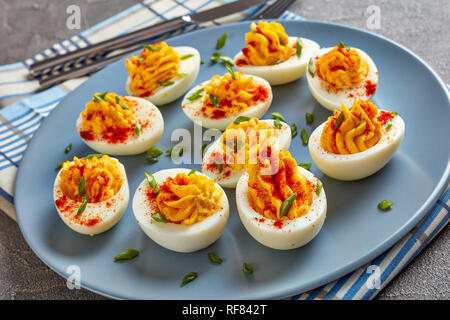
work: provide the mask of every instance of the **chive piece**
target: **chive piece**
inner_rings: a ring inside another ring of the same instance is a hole
[[[120,105],[123,109],[129,110],[129,109],[128,105],[125,104],[122,99],[118,96],[116,96],[116,103]]]
[[[213,105],[217,108],[221,107],[220,106],[218,99],[215,95],[209,94],[210,101],[211,101]]]
[[[201,153],[202,151],[202,155],[203,157],[207,146],[207,144],[203,144],[202,146],[202,150]]]
[[[68,143],[70,144],[65,148],[64,153],[67,154],[71,151],[72,145],[72,143]]]
[[[275,119],[274,122],[275,127],[279,129],[282,127],[282,124],[279,120]]]
[[[308,71],[310,74],[310,75],[314,77],[316,71],[315,68],[313,61],[313,60],[311,57],[310,60],[308,64]]]
[[[390,210],[390,209],[393,204],[393,203],[386,200],[384,200],[379,203],[378,204],[378,208],[384,211]]]
[[[220,49],[225,45],[227,38],[227,33],[225,33],[217,39],[216,45],[216,49]]]
[[[78,198],[80,198],[84,195],[85,189],[85,182],[84,175],[80,180],[78,184]]]
[[[205,62],[206,61],[202,60],[201,59],[200,64],[204,64]]]
[[[395,115],[397,115],[399,114],[395,111],[390,112]]]
[[[318,179],[316,186],[316,194],[319,195],[320,195],[321,191],[323,187],[323,185],[321,181],[319,180]]]
[[[309,139],[309,135],[306,131],[305,129],[302,129],[300,136],[301,135],[302,142],[305,147],[308,143]]]
[[[182,282],[181,287],[182,287],[187,284],[191,282],[197,278],[198,274],[197,272],[190,272],[190,273],[184,276]]]
[[[244,273],[248,274],[252,274],[254,270],[253,269],[250,265],[244,262],[243,265],[243,269]]]
[[[307,170],[311,170],[310,169],[312,165],[311,163],[300,163],[299,166]]]
[[[130,260],[133,259],[139,255],[139,251],[134,249],[129,249],[119,254],[114,257],[114,261],[126,260]]]
[[[285,46],[285,44],[280,35],[278,35],[278,38],[281,45]]]
[[[218,164],[215,160],[213,163],[215,165],[216,165],[219,171],[220,174],[223,170],[223,164],[219,163]]]
[[[195,168],[191,170],[188,174],[188,176],[189,176],[196,173],[197,169]]]
[[[167,219],[166,218],[163,214],[159,213],[154,213],[150,216],[157,222],[164,223],[166,224],[167,223]]]
[[[56,168],[58,169],[62,169],[63,165],[67,160],[66,161],[62,161],[56,164]]]
[[[150,157],[147,157],[146,160],[148,163],[153,164],[158,162],[158,159]]]
[[[183,55],[179,58],[182,60],[184,60],[194,56],[194,54],[186,54],[184,55]]]
[[[314,115],[310,113],[307,112],[305,115],[306,123],[308,124],[312,124],[314,120]]]
[[[296,54],[298,58],[300,58],[302,53],[302,46],[301,42],[299,38],[297,38]]]
[[[293,139],[298,133],[298,130],[296,125],[294,122],[291,126],[291,135]]]
[[[210,59],[212,63],[216,63],[218,62],[220,57],[221,57],[221,52],[219,51],[217,51],[213,53]]]
[[[390,119],[387,119],[385,126],[385,127],[388,131],[392,126],[392,123]]]
[[[150,157],[155,158],[159,157],[160,155],[164,153],[164,151],[159,148],[155,147],[151,147],[153,148],[148,149],[146,152]]]
[[[135,128],[134,130],[136,135],[139,137],[140,135],[141,128],[141,124],[137,121],[136,120]]]
[[[199,94],[204,91],[204,88],[200,88],[191,95],[188,97],[186,98],[190,101],[193,101],[197,99],[202,97],[203,95]]]
[[[282,63],[284,61],[279,59],[277,60],[276,60],[270,63],[269,65],[277,65]]]
[[[139,59],[139,64],[141,64],[145,61],[145,57],[144,59],[143,57]]]
[[[361,125],[362,119],[362,114],[361,112],[358,118],[359,118],[359,121],[355,128],[359,127],[360,123]]]
[[[233,61],[230,57],[226,56],[220,56],[219,58],[225,66],[230,65],[230,66],[234,66],[234,62]]]
[[[251,118],[244,116],[240,116],[236,118],[233,123],[236,124],[240,124],[242,122],[250,121],[251,119]]]
[[[214,263],[216,264],[220,264],[224,261],[223,260],[215,256],[214,252],[209,252],[208,255],[209,260]]]
[[[106,154],[91,154],[87,156],[84,158],[89,160],[95,157],[98,158],[100,158],[104,156]]]
[[[164,87],[172,85],[176,82],[172,81],[160,81],[157,83],[161,86],[165,86]]]
[[[337,131],[344,119],[344,115],[343,112],[340,112],[340,113],[336,121],[335,125],[334,130]]]
[[[89,195],[87,194],[86,193],[83,199],[82,203],[77,212],[76,215],[77,216],[81,215],[85,210],[88,202],[89,200]]]
[[[108,92],[103,92],[105,93],[97,94],[93,95],[93,100],[97,102],[108,102],[105,97]]]
[[[350,49],[350,48],[345,42],[341,41],[339,41],[338,46],[346,50],[347,51],[351,50]]]
[[[288,213],[292,205],[297,197],[297,193],[294,193],[286,199],[285,199],[281,205],[280,209],[280,213],[279,217],[281,218],[282,217]]]
[[[272,112],[271,115],[274,119],[287,123],[287,122],[283,116],[282,117],[281,113],[277,112]]]
[[[150,187],[153,188],[153,193],[155,193],[155,194],[159,193],[160,189],[159,185],[156,181],[153,175],[150,174],[146,172],[145,173],[147,181],[148,182]]]
[[[142,46],[146,49],[147,49],[153,52],[158,51],[162,48],[161,47],[160,45],[146,45]]]
[[[228,71],[231,75],[233,80],[235,80],[236,79],[235,74],[233,70],[231,65],[227,64],[225,64],[226,67]]]

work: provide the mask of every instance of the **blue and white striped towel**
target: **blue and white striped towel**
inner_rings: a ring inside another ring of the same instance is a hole
[[[106,20],[74,37],[57,44],[34,57],[25,61],[0,67],[0,109],[0,133],[0,208],[15,220],[13,189],[16,172],[28,142],[43,120],[69,92],[73,90],[87,78],[82,78],[67,81],[59,85],[41,92],[38,91],[38,83],[34,80],[27,80],[28,68],[31,63],[59,54],[74,50],[119,34],[124,33],[174,17],[220,5],[224,0],[148,0],[135,5],[115,16]],[[449,222],[450,191],[448,189],[424,219],[394,246],[366,265],[333,282],[311,291],[293,296],[292,299],[371,299],[399,273]],[[245,19],[246,16],[258,7],[245,13],[240,13],[192,28],[205,27]],[[301,20],[302,18],[287,11],[281,18],[292,20]],[[374,275],[379,275],[379,286],[373,286]],[[377,267],[377,272],[372,271]]]

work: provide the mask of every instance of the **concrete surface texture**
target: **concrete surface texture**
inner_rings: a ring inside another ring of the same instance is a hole
[[[394,40],[414,51],[433,67],[446,83],[450,83],[450,58],[448,54],[450,47],[450,1],[446,0],[423,1],[415,0],[390,1],[344,0],[340,1],[324,0],[298,0],[291,6],[290,10],[308,19],[338,23],[367,29],[368,7],[374,4],[380,8],[380,28],[372,31]],[[81,30],[67,30],[66,25],[66,7],[71,4],[79,4],[82,9],[82,29],[88,28],[110,16],[138,2],[134,0],[36,0],[29,1],[0,0],[0,42],[4,44],[0,57],[0,64],[10,63],[23,60],[43,50],[51,45],[79,32]],[[31,250],[26,243],[16,223],[3,214],[0,214],[0,299],[103,299],[103,297],[83,289],[70,291],[66,286],[65,280],[48,268]],[[377,296],[377,299],[450,299],[450,231],[448,225],[419,256]]]

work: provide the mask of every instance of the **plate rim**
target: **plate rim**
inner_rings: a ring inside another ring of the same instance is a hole
[[[271,294],[258,294],[258,292],[252,292],[246,299],[277,299],[289,297],[306,292],[337,279],[355,270],[378,256],[385,251],[392,247],[415,226],[430,210],[445,190],[449,183],[450,179],[450,156],[441,178],[429,196],[422,204],[401,227],[370,251],[364,255],[353,261],[347,263],[337,270],[324,274],[318,279],[306,282],[299,286],[294,285],[287,288],[273,290]],[[449,89],[443,80],[435,70],[423,59],[408,48],[382,35],[364,29],[337,23],[326,22],[315,20],[308,20],[265,19],[268,21],[276,21],[285,24],[307,24],[337,27],[370,35],[385,41],[401,49],[411,56],[428,70],[438,82],[441,88],[446,94],[449,101],[448,105],[450,109],[450,94]],[[22,177],[22,166],[19,165],[17,174],[15,179],[14,194],[14,205],[19,228],[25,240],[34,253],[38,256],[40,260],[56,273],[65,279],[69,277],[55,267],[50,261],[43,259],[38,248],[34,247],[27,235],[23,230],[20,205],[16,202],[18,198]],[[251,23],[253,21],[241,21],[202,29],[178,35],[164,40],[169,42],[173,40],[186,38],[193,33],[203,33]],[[130,297],[121,297],[118,295],[112,294],[95,286],[81,282],[81,287],[102,296],[114,299],[129,299]],[[74,90],[68,93],[58,104],[56,108],[78,90],[89,84],[90,80],[101,76],[102,72],[114,64],[119,62],[124,58],[121,58],[88,79]],[[47,120],[53,116],[51,111],[39,127],[28,144],[20,164],[28,162],[30,146],[34,144],[35,137],[40,134],[42,126]],[[200,298],[192,298],[196,300]]]

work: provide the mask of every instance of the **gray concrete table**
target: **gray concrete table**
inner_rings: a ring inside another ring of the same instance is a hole
[[[297,0],[290,10],[308,19],[333,22],[367,29],[377,27],[370,18],[371,10],[368,6],[375,5],[380,9],[380,28],[373,31],[392,39],[411,49],[429,63],[446,82],[450,84],[450,60],[448,52],[450,51],[450,0],[420,1],[401,1],[349,0],[343,1],[321,0]],[[66,26],[66,8],[73,3],[82,7],[82,24],[80,28],[85,29],[138,2],[137,0],[36,0],[30,1],[0,0],[0,42],[3,48],[0,57],[0,65],[24,60],[54,44],[80,32],[80,30],[68,30]],[[39,260],[26,243],[16,223],[4,214],[0,212],[0,299],[103,299],[103,297],[83,289],[77,290],[69,290],[64,279],[55,273]],[[450,229],[448,225],[416,259],[377,296],[377,299],[450,299]]]

